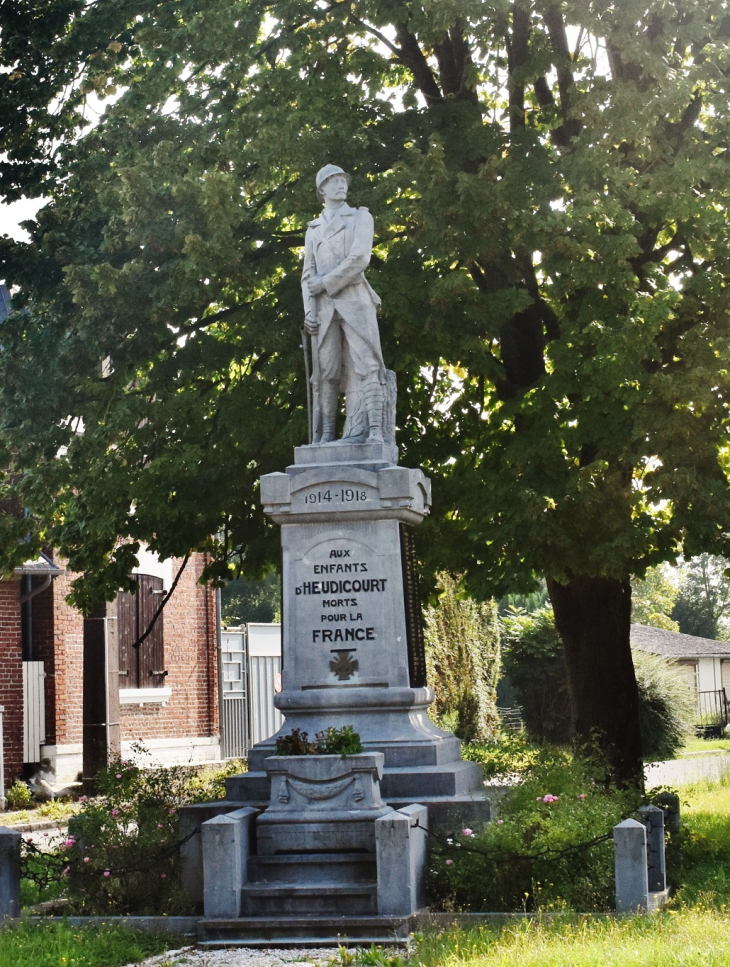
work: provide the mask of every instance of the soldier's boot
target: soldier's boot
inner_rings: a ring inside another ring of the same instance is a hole
[[[337,409],[339,393],[337,384],[323,380],[321,391],[322,431],[321,443],[329,443],[334,441],[336,436],[336,425]]]
[[[364,387],[365,404],[368,418],[369,431],[367,441],[369,443],[383,443],[383,420],[385,397],[384,389],[380,382],[373,380]]]

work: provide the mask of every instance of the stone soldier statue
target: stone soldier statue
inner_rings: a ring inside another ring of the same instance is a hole
[[[363,275],[370,261],[373,238],[373,219],[367,208],[352,208],[346,202],[350,178],[339,166],[327,164],[316,175],[317,194],[324,203],[323,214],[308,223],[302,279],[306,331],[310,334],[312,355],[313,443],[335,443],[339,394],[346,395],[346,419],[341,442],[355,443],[364,442],[383,443],[386,375],[375,311],[381,301]]]

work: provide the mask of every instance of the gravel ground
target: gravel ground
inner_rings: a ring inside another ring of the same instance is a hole
[[[191,946],[175,950],[171,950],[128,967],[287,967],[292,964],[298,967],[318,967],[338,959],[336,948],[318,948],[257,949],[253,948],[201,949]]]

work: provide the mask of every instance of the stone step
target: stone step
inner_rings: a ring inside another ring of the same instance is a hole
[[[285,883],[272,884],[264,883],[244,884],[241,890],[241,916],[294,915],[298,914],[343,915],[357,916],[377,913],[377,888],[375,883],[349,884],[325,881],[317,884]]]
[[[233,919],[201,919],[198,923],[199,946],[206,948],[227,947],[334,947],[352,945],[376,944],[391,945],[405,942],[408,938],[410,920],[406,917],[384,917],[373,915],[361,917],[331,916],[304,916],[244,917]]]
[[[382,797],[386,800],[397,799],[418,804],[425,797],[429,798],[462,796],[474,792],[481,792],[483,779],[481,767],[477,763],[466,761],[460,761],[448,764],[416,768],[408,767],[386,769],[380,784]]]
[[[324,881],[348,884],[374,883],[376,879],[376,856],[371,853],[309,853],[260,856],[250,857],[248,863],[249,883],[291,883],[316,884]]]

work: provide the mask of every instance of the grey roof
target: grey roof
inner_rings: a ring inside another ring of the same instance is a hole
[[[714,656],[730,658],[730,642],[714,640],[642,625],[631,624],[631,646],[665,657],[679,659],[689,659]]]
[[[59,575],[65,573],[65,569],[55,564],[46,554],[42,553],[37,559],[24,562],[23,565],[14,569],[15,576],[30,575]]]

